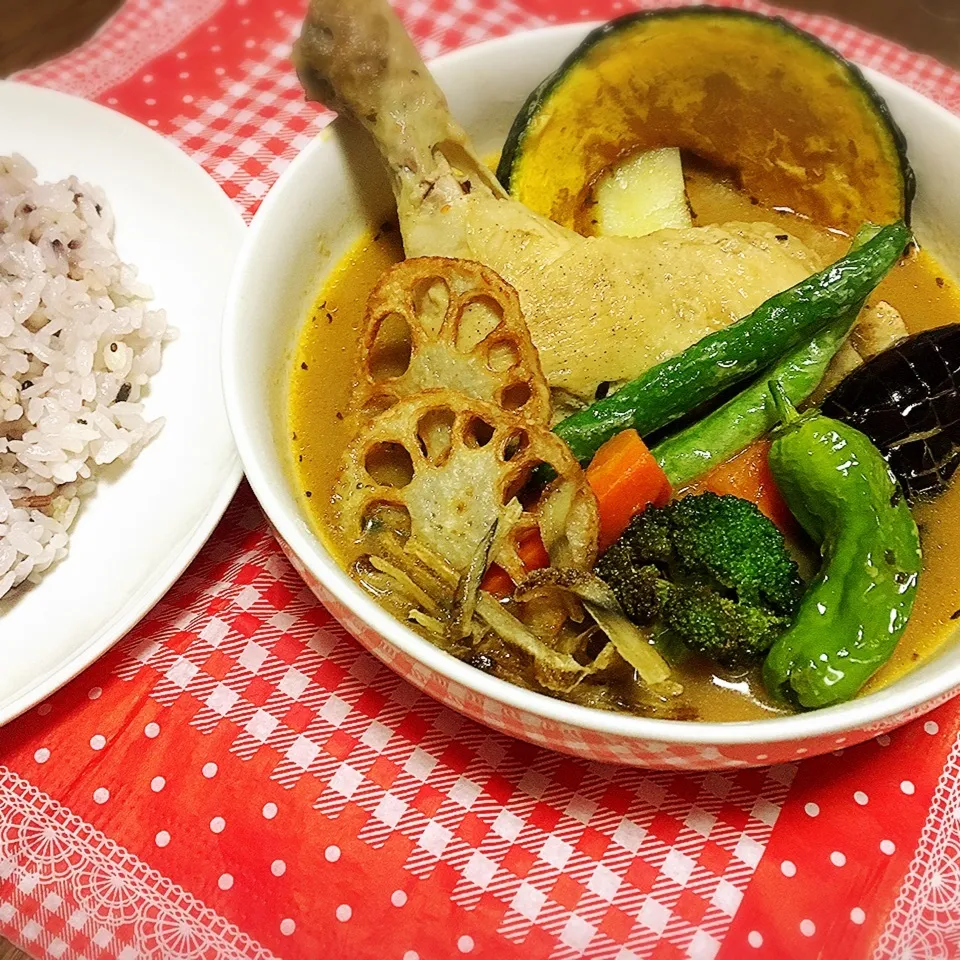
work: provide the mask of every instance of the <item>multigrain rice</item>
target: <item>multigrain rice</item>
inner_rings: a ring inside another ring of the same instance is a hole
[[[37,183],[35,169],[20,156],[0,157],[0,597],[25,580],[34,581],[67,552],[68,531],[101,466],[132,459],[162,427],[162,419],[146,420],[140,398],[149,378],[160,368],[162,344],[173,336],[162,310],[147,309],[151,291],[137,280],[137,269],[121,260],[113,244],[114,218],[103,192],[72,177],[56,183]]]

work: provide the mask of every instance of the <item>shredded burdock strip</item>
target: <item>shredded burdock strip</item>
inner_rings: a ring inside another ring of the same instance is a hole
[[[424,563],[407,552],[401,539],[394,533],[380,533],[371,539],[370,555],[380,556],[408,575],[413,582],[437,602],[445,605],[449,598],[456,583],[456,578],[451,586],[441,574],[432,565]]]
[[[488,567],[491,549],[496,537],[498,524],[495,519],[487,534],[477,549],[468,567],[457,586],[452,605],[449,636],[453,640],[460,640],[469,635],[470,627],[476,608],[482,580]]]
[[[645,683],[665,695],[675,695],[681,688],[670,679],[671,673],[669,666],[650,642],[649,636],[626,617],[609,586],[593,574],[578,570],[548,568],[533,573],[520,584],[514,596],[521,601],[540,594],[546,590],[562,590],[574,594],[583,602],[588,612],[607,636],[621,657],[634,668]]]
[[[375,569],[390,576],[397,584],[405,595],[429,614],[435,617],[443,617],[443,612],[439,604],[424,590],[414,582],[408,574],[393,564],[376,555],[370,555],[367,560]]]
[[[428,615],[418,608],[413,608],[408,611],[408,619],[414,622],[439,638],[446,637],[447,629],[442,621]]]
[[[404,552],[427,568],[441,581],[452,590],[458,584],[458,576],[455,570],[439,555],[416,537],[410,535],[404,545]]]
[[[588,670],[568,654],[562,654],[549,648],[504,606],[488,593],[481,591],[477,601],[476,614],[504,640],[526,653],[533,659],[535,673],[539,682],[546,688],[555,692],[567,692],[572,689],[588,674]]]

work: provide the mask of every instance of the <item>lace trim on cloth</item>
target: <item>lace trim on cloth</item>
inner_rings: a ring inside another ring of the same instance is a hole
[[[127,960],[139,957],[162,957],[166,960],[200,960],[210,957],[250,960],[273,960],[274,955],[184,890],[4,766],[0,766],[0,877],[4,881],[0,915],[2,926],[17,929],[20,940],[35,953],[60,957],[84,937],[96,953],[109,945],[110,955]]]
[[[57,60],[15,74],[14,79],[58,90],[85,98],[93,98],[133,76],[142,67],[164,53],[192,33],[196,26],[212,17],[224,4],[225,0],[179,0],[175,3],[157,3],[153,0],[127,0],[118,12],[88,41]]]
[[[960,737],[958,737],[946,761],[913,859],[873,956],[873,960],[937,960],[956,955],[960,939]]]

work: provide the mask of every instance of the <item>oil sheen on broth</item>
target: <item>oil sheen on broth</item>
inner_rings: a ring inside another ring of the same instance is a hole
[[[304,506],[320,539],[346,569],[357,559],[357,546],[339,535],[332,492],[340,458],[355,428],[350,422],[359,336],[366,300],[383,272],[404,257],[397,224],[387,222],[374,233],[362,237],[332,272],[300,336],[289,395],[289,422],[293,468]],[[906,632],[890,662],[871,680],[866,690],[874,690],[894,680],[930,656],[951,632],[951,616],[960,609],[960,540],[955,533],[960,515],[960,480],[936,502],[922,505],[915,511],[921,531],[925,560],[915,609]],[[842,256],[850,242],[848,237],[832,234],[785,211],[776,211],[755,204],[726,180],[694,167],[687,174],[687,187],[696,226],[735,220],[772,222],[799,237],[828,260]],[[709,721],[736,721],[757,719],[783,711],[766,696],[757,670],[731,675],[718,670],[710,662],[694,658],[678,666],[678,677],[684,685],[685,714]],[[912,254],[889,275],[870,301],[885,299],[900,311],[909,330],[914,332],[960,320],[960,291],[927,253]],[[394,607],[393,612],[403,617],[404,611]]]

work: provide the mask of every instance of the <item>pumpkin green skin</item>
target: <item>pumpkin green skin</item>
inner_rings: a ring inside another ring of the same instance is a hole
[[[791,209],[821,226],[851,234],[864,222],[908,221],[915,185],[905,138],[883,101],[858,68],[817,39],[783,20],[732,9],[694,7],[625,15],[591,32],[571,55],[527,98],[508,135],[498,169],[498,178],[516,199],[561,224],[589,234],[593,187],[606,171],[635,153],[667,146],[679,147],[732,176],[745,192],[765,206]]]

